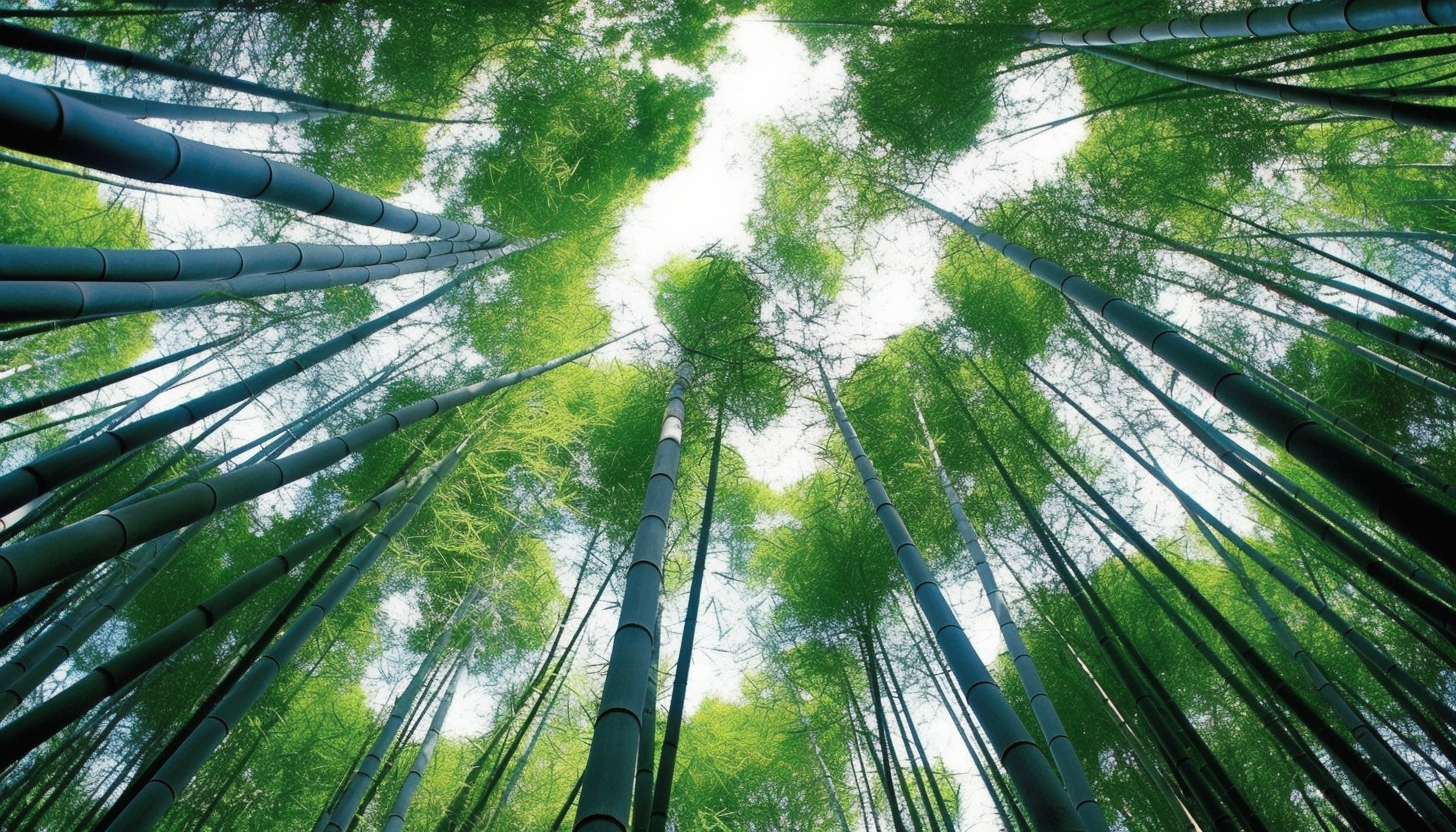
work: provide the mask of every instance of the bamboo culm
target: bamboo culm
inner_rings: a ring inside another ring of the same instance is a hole
[[[241,335],[235,334],[222,337],[178,351],[110,373],[56,390],[40,394],[0,407],[0,422],[5,421],[63,403],[82,395],[100,390],[111,385],[232,342]]]
[[[514,246],[470,250],[376,265],[246,276],[228,279],[173,282],[0,281],[0,321],[21,321],[51,319],[82,319],[91,320],[157,310],[201,306],[243,299],[372,283],[420,273],[486,262],[520,249]]]
[[[850,451],[874,511],[887,532],[916,599],[926,615],[966,697],[991,740],[1038,832],[1057,830],[1085,830],[1076,808],[1047,761],[975,652],[919,552],[868,459],[822,366],[819,374],[837,426]]]
[[[1208,88],[1274,101],[1323,108],[1341,114],[1393,122],[1399,126],[1424,128],[1446,132],[1456,132],[1456,108],[1438,105],[1415,104],[1333,90],[1318,89],[1193,69],[1141,56],[1127,54],[1107,47],[1087,45],[1067,48],[1111,62],[1152,74]]]
[[[234,405],[255,398],[264,391],[333,357],[428,306],[451,292],[465,279],[462,275],[411,302],[351,329],[289,359],[252,374],[237,382],[69,447],[45,453],[17,469],[0,476],[0,515],[7,513],[54,489],[115,459]]]
[[[1284,682],[1277,672],[1233,625],[1153,546],[1054,448],[1032,430],[1030,436],[1043,451],[1103,512],[1108,523],[1141,554],[1202,614],[1239,658],[1321,741],[1339,763],[1348,769],[1352,776],[1370,790],[1378,803],[1403,824],[1420,823],[1415,813],[1341,736],[1327,725],[1321,716]],[[1267,710],[1252,690],[1246,690],[1236,676],[1224,666],[1221,659],[1190,629],[1186,631],[1192,641],[1255,711]],[[1301,752],[1291,754],[1309,776],[1324,779],[1326,774],[1323,763]],[[1023,420],[1019,412],[983,373],[982,378],[1006,407]],[[1111,552],[1121,559],[1121,552],[1108,541]],[[1326,780],[1321,790],[1339,789]],[[1427,816],[1428,821],[1439,824],[1442,818]],[[1150,593],[1156,602],[1160,596]],[[1275,723],[1266,720],[1272,729]]]
[[[294,587],[292,592],[274,606],[242,640],[238,658],[192,713],[150,760],[140,774],[129,783],[121,796],[105,813],[97,826],[105,827],[151,778],[221,701],[233,690],[244,675],[263,655],[276,637],[309,599],[314,590],[326,579],[363,530],[362,526],[343,535]],[[443,431],[446,423],[438,421],[427,435],[419,440],[412,451],[387,480],[393,482],[404,481],[423,454],[424,448],[431,446]],[[358,752],[361,758],[367,749],[367,745]]]
[[[109,558],[137,544],[145,542],[228,507],[239,504],[331,466],[363,448],[413,424],[451,410],[585,356],[618,339],[614,338],[536,366],[429,397],[281,459],[241,467],[139,502],[117,511],[99,514],[57,530],[0,549],[0,603],[7,602]]]
[[[1079,502],[1078,508],[1092,529],[1144,591],[1258,719],[1268,727],[1278,746],[1297,763],[1323,795],[1340,809],[1343,820],[1366,832],[1375,832],[1379,829],[1347,795],[1344,786],[1330,775],[1328,766],[1302,738],[1283,713],[1270,707],[1216,652],[1091,519],[1113,526],[1127,540],[1125,533],[1115,523],[1095,514]],[[1398,827],[1420,828],[1418,819],[1387,783],[1355,754],[1354,750],[1345,742],[1279,678],[1260,673],[1246,654],[1238,654],[1246,668],[1283,702],[1298,705],[1290,710],[1320,739],[1361,795],[1373,804],[1374,811],[1382,824]]]
[[[464,677],[473,658],[476,646],[473,641],[459,661],[459,665],[437,708],[428,730],[414,761],[402,784],[384,825],[384,832],[402,832],[409,807],[433,755],[460,681]]]
[[[1456,569],[1456,556],[1449,544],[1449,530],[1456,527],[1456,512],[1393,473],[1256,382],[1183,337],[1173,326],[1135,305],[1114,296],[1087,280],[927,201],[906,193],[908,199],[937,214],[1053,287],[1080,306],[1085,306],[1153,352],[1265,435],[1448,568]]]
[[[533,703],[510,741],[502,751],[486,782],[465,819],[459,817],[477,777],[491,757],[510,724],[504,721],[474,764],[435,828],[436,832],[454,832],[459,829],[475,829],[488,802],[505,775],[532,723],[539,719],[544,722],[551,700],[562,688],[565,678],[563,673],[587,629],[587,624],[609,585],[617,567],[629,551],[625,545],[606,571],[606,578],[602,581],[560,654],[555,653],[568,620],[565,612],[551,647],[544,656],[541,665],[525,692],[535,694]],[[584,558],[578,574],[578,588],[590,557]],[[524,694],[515,707],[515,712],[525,705],[526,698]],[[497,804],[498,810],[507,796],[503,793]]]
[[[1456,3],[1451,0],[1321,0],[1313,2],[1217,12],[1196,17],[1079,31],[1029,30],[1022,34],[1023,39],[1045,45],[1066,46],[1111,46],[1179,40],[1225,38],[1264,38],[1328,32],[1360,32],[1396,26],[1439,26],[1456,24]]]
[[[1194,256],[1226,272],[1246,279],[1272,292],[1386,344],[1426,359],[1448,370],[1456,370],[1456,346],[1446,342],[1413,335],[1323,300],[1292,286],[1277,282],[1252,269],[1236,263],[1218,252],[1181,242],[1165,235],[1108,218],[1097,218],[1106,224],[1158,242],[1171,249]]]
[[[366,792],[374,782],[383,758],[392,745],[425,682],[426,678],[448,646],[456,628],[480,595],[478,587],[472,587],[458,606],[425,656],[410,682],[399,696],[374,742],[331,811],[323,828],[328,832],[342,832],[349,827],[362,802]]]
[[[0,74],[0,115],[10,127],[0,138],[5,147],[147,182],[168,184],[259,201],[364,226],[455,241],[489,243],[503,241],[500,232],[396,206],[377,197],[341,186],[319,175],[288,164],[187,139],[137,123],[99,107],[58,94],[45,87]],[[0,44],[13,26],[0,21]]]
[[[1221,536],[1229,541],[1321,619],[1333,631],[1370,667],[1373,676],[1395,696],[1397,687],[1437,714],[1447,726],[1456,727],[1456,711],[1417,680],[1384,650],[1373,642],[1351,623],[1241,535],[1230,528],[1185,492],[1156,464],[1139,453],[1063,391],[1029,368],[1032,375],[1097,429],[1105,437],[1146,470],[1176,497],[1195,522],[1206,523]],[[1437,738],[1443,733],[1433,725],[1426,732]]]
[[[1338,733],[1329,728],[1318,714],[1284,682],[1275,670],[1205,597],[1098,492],[1047,442],[1032,430],[1024,416],[982,371],[981,377],[1001,402],[1029,432],[1036,443],[1094,502],[1105,515],[1105,521],[1152,563],[1208,621],[1257,679],[1265,683],[1325,745],[1338,762],[1371,791],[1377,803],[1405,824],[1413,820],[1410,809]],[[1190,628],[1186,633],[1255,711],[1265,708],[1251,690],[1245,692],[1236,676],[1222,666],[1222,662]],[[1416,794],[1412,804],[1427,821],[1437,827],[1455,832],[1431,800],[1421,800],[1419,785],[1403,781],[1402,786],[1411,785]],[[1296,753],[1295,758],[1312,777],[1324,778],[1323,763]],[[1316,779],[1324,792],[1338,791],[1338,786]],[[1113,555],[1126,563],[1117,547],[1106,541]],[[1149,594],[1158,602],[1159,597],[1150,590]],[[1093,528],[1101,537],[1101,529]],[[1169,617],[1175,614],[1168,608]]]
[[[277,111],[259,111],[201,105],[179,104],[63,88],[52,87],[57,93],[98,106],[132,120],[149,119],[196,122],[264,124],[275,125],[322,119],[334,114],[323,110]]]
[[[638,741],[638,749],[631,821],[633,832],[648,832],[655,783],[654,768],[656,753],[656,733],[661,634],[661,609],[660,605],[654,629],[647,688],[642,709],[642,725]]]
[[[1357,441],[1394,464],[1410,472],[1415,476],[1448,497],[1456,497],[1456,487],[1430,468],[1365,430],[1358,425],[1325,407],[1266,373],[1253,368],[1245,367],[1244,371],[1252,377],[1278,391],[1303,410]]]
[[[941,460],[918,403],[915,408],[922,432],[942,489],[965,548],[970,554],[1003,638],[1055,765],[1084,823],[1090,832],[1107,832],[1107,822],[1056,708],[1049,695],[990,567],[978,535],[965,512],[959,496]]]
[[[376,562],[393,540],[411,521],[442,480],[451,473],[473,439],[468,438],[441,460],[410,500],[350,562],[294,621],[259,661],[246,672],[232,690],[137,792],[106,827],[107,832],[145,832],[155,826],[217,747],[223,742],[237,723],[260,698],[337,603],[356,585],[362,574]]]
[[[365,105],[359,105],[322,98],[245,80],[190,65],[124,49],[91,42],[63,34],[6,23],[0,23],[0,45],[16,49],[152,73],[181,80],[198,82],[222,89],[226,89],[320,110],[429,124],[440,123],[440,120],[394,112]]]
[[[150,670],[257,593],[331,545],[348,537],[392,503],[408,486],[402,480],[234,580],[149,637],[105,661],[66,688],[0,728],[0,770],[13,763],[106,698]]]
[[[710,541],[722,442],[724,414],[720,408],[712,446],[704,504],[686,610],[657,775],[654,785],[650,816],[650,832],[665,832],[685,704],[688,678],[690,668],[707,557]]]
[[[684,400],[693,369],[686,361],[678,366],[675,381],[670,391],[643,508],[634,539],[632,561],[627,572],[620,613],[581,788],[573,832],[627,832],[641,731],[641,713],[646,694],[662,581],[662,565],[670,506],[678,473],[685,408]]]
[[[432,240],[390,245],[330,245],[290,243],[199,249],[106,249],[90,247],[59,247],[0,244],[0,281],[152,282],[222,280],[248,276],[378,265],[472,251],[497,245],[495,240],[468,242]]]
[[[1456,637],[1456,626],[1451,623],[1452,610],[1456,610],[1456,598],[1448,585],[1417,564],[1377,542],[1383,557],[1378,557],[1355,539],[1344,533],[1297,499],[1295,495],[1266,478],[1236,450],[1237,446],[1217,429],[1165,394],[1131,363],[1122,358],[1101,333],[1088,326],[1088,330],[1118,366],[1152,395],[1201,443],[1288,519],[1417,610],[1450,642]],[[1343,517],[1340,524],[1349,526]]]

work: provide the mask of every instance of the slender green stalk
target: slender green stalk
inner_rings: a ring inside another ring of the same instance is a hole
[[[465,676],[474,654],[476,645],[473,641],[458,663],[458,667],[436,710],[430,726],[413,763],[402,784],[384,825],[384,832],[402,832],[410,805],[432,757],[460,681]]]
[[[190,65],[128,50],[91,42],[59,33],[25,27],[10,23],[0,23],[0,46],[151,73],[273,99],[315,109],[427,124],[443,123],[437,119],[388,111],[383,109],[322,98],[245,80]]]
[[[1025,40],[1057,46],[1118,45],[1189,39],[1228,38],[1267,38],[1326,32],[1360,32],[1395,26],[1438,26],[1456,23],[1456,4],[1446,0],[1318,0],[1312,2],[1224,11],[1193,17],[1081,31],[1029,30],[1021,35]]]
[[[1175,484],[1162,468],[1140,453],[1063,391],[1029,368],[1029,372],[1060,399],[1075,410],[1105,437],[1146,470],[1176,497],[1195,522],[1209,525],[1278,582],[1341,637],[1355,654],[1370,667],[1373,676],[1389,689],[1397,686],[1429,708],[1451,727],[1456,727],[1456,711],[1417,680],[1382,648],[1369,639],[1354,625],[1256,547],[1220,520]],[[1443,731],[1427,730],[1434,737],[1440,737]]]
[[[681,729],[685,708],[686,694],[711,531],[722,443],[724,412],[720,406],[712,447],[703,511],[679,650],[657,776],[653,789],[650,824],[650,832],[665,832]]]
[[[821,382],[840,433],[846,442],[875,512],[891,540],[917,601],[926,615],[970,705],[987,732],[1011,778],[1035,828],[1040,832],[1055,830],[1086,830],[1074,805],[1047,761],[975,652],[894,507],[856,435],[826,373],[820,368]]]
[[[454,409],[589,354],[618,339],[613,339],[533,367],[432,396],[278,460],[247,465],[139,502],[117,511],[93,516],[57,530],[0,549],[0,602],[7,602],[112,557],[137,544],[330,467],[363,448],[413,424]]]
[[[0,75],[0,114],[11,127],[0,136],[0,142],[9,148],[145,181],[168,184],[256,200],[364,226],[464,242],[499,243],[504,239],[497,231],[399,207],[368,194],[347,188],[296,166],[187,139],[137,123],[99,107],[58,94],[45,87]],[[0,45],[18,27],[0,21]]]
[[[0,280],[112,282],[150,282],[222,280],[246,276],[321,271],[351,267],[372,266],[473,251],[494,246],[494,242],[463,242],[433,240],[389,245],[329,245],[288,243],[199,249],[105,249],[90,247],[61,247],[0,244]]]
[[[146,832],[154,827],[215,750],[264,693],[307,640],[323,622],[326,616],[358,582],[362,574],[378,560],[392,541],[417,514],[424,503],[465,454],[472,436],[444,457],[411,499],[353,559],[286,631],[264,656],[244,674],[239,683],[123,807],[106,827],[107,832]]]
[[[635,535],[632,562],[628,569],[618,626],[616,631],[577,808],[573,832],[623,832],[627,831],[641,730],[641,707],[645,700],[662,580],[662,564],[670,505],[675,486],[681,450],[682,427],[685,416],[683,400],[693,371],[690,364],[682,363],[671,389],[641,517]]]
[[[963,544],[970,554],[1018,676],[1021,681],[1044,739],[1068,792],[1089,832],[1107,832],[1107,822],[1060,717],[1049,695],[990,567],[978,535],[965,512],[959,496],[940,458],[927,424],[917,402],[915,408],[921,430]]]
[[[0,516],[72,480],[120,457],[123,453],[135,450],[230,407],[257,397],[261,393],[339,354],[434,303],[456,289],[467,277],[461,275],[423,296],[351,329],[291,358],[254,373],[237,382],[69,447],[43,454],[12,472],[0,476]]]
[[[232,279],[177,282],[0,281],[0,320],[81,319],[91,320],[165,309],[195,307],[245,299],[355,285],[362,285],[409,275],[486,262],[518,250],[519,246],[511,245],[403,260],[386,264],[237,277]]]
[[[1149,58],[1125,53],[1105,47],[1088,45],[1067,48],[1145,72],[1199,86],[1274,101],[1323,108],[1337,113],[1365,118],[1391,121],[1401,126],[1426,128],[1446,132],[1456,132],[1456,107],[1409,103],[1333,90],[1319,89],[1199,70]]]
[[[1456,528],[1456,512],[1424,493],[1274,394],[1182,336],[1172,325],[1055,264],[929,202],[906,193],[905,197],[942,217],[1050,285],[1080,306],[1085,306],[1139,342],[1290,453],[1448,568],[1456,569],[1456,553],[1450,546],[1450,529]]]
[[[341,795],[331,810],[323,828],[329,832],[343,832],[352,822],[362,803],[366,792],[375,782],[382,760],[393,744],[436,662],[444,653],[457,627],[480,596],[479,587],[471,587],[443,628],[432,647],[428,650],[406,688],[397,698],[393,707],[370,749],[366,754]]]
[[[322,119],[333,114],[322,110],[300,111],[259,111],[201,105],[178,104],[78,90],[52,87],[57,93],[95,105],[133,120],[148,119],[195,122],[265,124],[275,125]]]

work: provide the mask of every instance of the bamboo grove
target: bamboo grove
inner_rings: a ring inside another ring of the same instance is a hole
[[[808,832],[1205,830],[1456,831],[1456,144],[1456,4],[1446,0],[1326,0],[1282,6],[1125,0],[1117,3],[768,0],[418,3],[413,0],[81,0],[0,7],[0,830],[802,830]],[[741,227],[658,264],[647,300],[612,303],[608,283],[624,229],[655,183],[692,166],[716,100],[736,79],[731,50],[757,30],[839,79],[815,110],[756,127],[757,200]],[[1064,155],[1034,175],[998,176],[1051,139]],[[863,321],[909,302],[912,324],[872,331]],[[802,456],[813,468],[782,484],[765,476]]]

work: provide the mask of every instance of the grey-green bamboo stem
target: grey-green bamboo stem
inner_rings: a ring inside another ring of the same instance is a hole
[[[138,679],[257,593],[327,547],[350,536],[397,498],[408,485],[402,480],[234,580],[149,637],[103,662],[80,679],[0,728],[0,770],[12,764],[103,700]]]
[[[195,122],[263,124],[276,125],[322,119],[334,114],[320,110],[282,111],[260,111],[201,105],[178,104],[79,90],[50,87],[58,93],[98,106],[132,120],[149,119]]]
[[[1250,461],[1226,435],[1162,391],[1138,369],[1119,355],[1103,335],[1088,324],[1088,330],[1118,366],[1152,395],[1203,445],[1294,523],[1304,529],[1325,545],[1421,612],[1450,639],[1456,628],[1450,622],[1452,610],[1456,610],[1456,590],[1424,568],[1364,533],[1343,517],[1327,508],[1321,513],[1299,501],[1296,492],[1303,493],[1286,476],[1268,477],[1274,469]]]
[[[641,728],[641,707],[645,699],[662,579],[662,564],[670,506],[677,475],[685,410],[684,399],[693,368],[686,361],[678,366],[676,378],[670,392],[644,505],[634,540],[632,564],[628,568],[618,627],[616,631],[577,808],[573,832],[627,832]]]
[[[520,249],[513,245],[430,256],[377,265],[247,276],[221,280],[150,282],[0,281],[0,321],[20,321],[54,319],[95,319],[166,309],[192,307],[294,292],[322,290],[339,286],[361,285],[408,275],[485,262]]]
[[[91,42],[68,35],[6,23],[0,23],[0,46],[151,73],[181,80],[199,82],[212,86],[321,110],[428,124],[442,123],[442,120],[394,112],[375,107],[331,100],[245,80],[190,65],[128,50]]]
[[[631,822],[634,832],[644,832],[648,829],[655,785],[654,768],[656,753],[657,701],[658,697],[661,632],[661,607],[659,607],[653,634],[653,640],[649,663],[648,683],[642,711],[642,726],[639,736]]]
[[[1456,485],[1451,484],[1433,470],[1347,419],[1323,406],[1272,376],[1245,364],[1243,371],[1252,377],[1278,391],[1306,412],[1354,439],[1394,464],[1408,471],[1442,493],[1451,496],[1456,496]]]
[[[376,738],[331,811],[323,827],[328,832],[341,832],[349,828],[367,792],[373,784],[385,755],[393,744],[436,662],[444,653],[458,626],[480,595],[479,587],[472,587],[461,601],[426,654],[405,689],[397,698]]]
[[[71,446],[42,454],[19,468],[0,476],[0,516],[5,514],[129,452],[147,445],[223,410],[258,396],[263,392],[339,354],[428,306],[456,289],[466,277],[461,275],[419,298],[351,329],[293,357],[254,373],[239,381]]]
[[[650,832],[665,832],[685,705],[687,687],[710,540],[723,435],[724,413],[720,406],[712,447],[704,504],[684,621],[657,776],[653,789],[650,824]]]
[[[1128,456],[1138,463],[1174,495],[1196,521],[1207,523],[1313,612],[1351,648],[1370,668],[1374,677],[1384,685],[1395,683],[1440,717],[1449,726],[1456,726],[1456,711],[1417,680],[1391,656],[1302,583],[1182,490],[1161,468],[1138,452],[1062,390],[1029,368],[1029,372],[1061,400],[1069,405]]]
[[[0,136],[0,142],[10,148],[148,182],[163,183],[256,200],[364,226],[455,241],[487,243],[504,239],[497,231],[399,207],[368,194],[340,186],[319,175],[288,164],[187,139],[137,123],[99,107],[58,94],[45,87],[0,75],[0,113],[10,128]],[[15,27],[0,21],[0,46],[7,32]]]
[[[1079,31],[1029,30],[1023,33],[1023,39],[1047,45],[1064,46],[1110,46],[1178,40],[1221,38],[1267,38],[1326,32],[1360,32],[1396,26],[1436,26],[1456,24],[1456,4],[1448,0],[1321,0],[1314,2],[1217,12],[1194,17]]]
[[[1456,108],[1436,105],[1414,104],[1332,90],[1319,89],[1199,70],[1122,52],[1105,47],[1088,45],[1067,48],[1145,72],[1199,86],[1274,101],[1323,108],[1338,113],[1365,118],[1390,121],[1402,126],[1419,127],[1447,132],[1456,132]]]
[[[0,407],[0,423],[59,404],[153,370],[229,343],[240,337],[241,332],[212,340],[110,373],[56,390],[43,393]]]
[[[1018,676],[1021,681],[1054,763],[1081,817],[1089,832],[1108,832],[1106,820],[1064,725],[1048,693],[991,569],[977,533],[965,512],[959,496],[939,456],[935,443],[917,402],[915,408],[923,436],[961,539],[970,554]]]
[[[1073,802],[1060,783],[1047,760],[1005,698],[974,650],[885,490],[861,444],[822,366],[819,374],[837,426],[849,450],[875,512],[890,539],[916,599],[925,614],[970,706],[987,732],[1030,817],[1033,826],[1040,832],[1086,829]]]
[[[624,335],[536,366],[432,396],[378,418],[352,430],[275,461],[260,462],[196,482],[118,510],[97,515],[0,550],[0,604],[9,601],[106,560],[138,544],[332,466],[352,454],[406,427],[456,408],[590,354]]]
[[[147,832],[159,821],[214,751],[226,738],[237,723],[260,698],[311,635],[318,629],[325,617],[357,583],[362,574],[378,560],[394,538],[407,526],[439,484],[454,469],[474,437],[469,437],[443,458],[411,499],[329,584],[325,589],[295,620],[260,660],[247,671],[233,689],[138,791],[105,828],[107,832]]]
[[[441,700],[414,761],[402,784],[384,825],[384,832],[402,832],[410,805],[433,755],[460,681],[465,676],[475,652],[476,645],[474,640],[459,661],[458,667]]]
[[[921,198],[905,193],[906,198],[942,217],[1050,285],[1077,304],[1086,307],[1146,347],[1264,434],[1448,568],[1456,569],[1456,553],[1451,550],[1449,532],[1456,527],[1456,512],[1430,497],[1288,403],[1182,336],[1173,326],[1133,304],[1116,297],[1085,279]]]
[[[246,276],[304,271],[321,271],[348,267],[371,266],[493,247],[499,241],[465,242],[433,240],[387,245],[330,245],[291,243],[196,249],[106,249],[91,247],[59,247],[0,244],[0,280],[111,282],[150,282],[222,280]]]
[[[1238,264],[1218,252],[1179,241],[1166,235],[1109,218],[1097,217],[1104,223],[1160,243],[1171,249],[1194,256],[1226,272],[1246,279],[1266,289],[1366,335],[1409,353],[1427,359],[1448,370],[1456,370],[1456,346],[1446,342],[1413,335],[1326,301],[1292,286],[1282,284],[1263,275],[1254,269]]]

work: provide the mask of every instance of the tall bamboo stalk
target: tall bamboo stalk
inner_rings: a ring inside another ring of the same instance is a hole
[[[1456,527],[1456,512],[1430,497],[1291,405],[1181,335],[1173,326],[1131,303],[1114,296],[1082,277],[934,204],[902,191],[906,198],[945,219],[1059,291],[1080,306],[1084,306],[1139,342],[1301,461],[1448,568],[1456,569],[1456,554],[1450,546],[1449,530]]]
[[[403,479],[223,587],[154,634],[110,658],[73,683],[0,728],[0,770],[13,763],[108,696],[112,696],[178,650],[238,606],[330,544],[344,540],[378,514],[405,490],[407,483]]]
[[[249,375],[239,381],[74,445],[45,453],[13,471],[0,476],[0,515],[7,513],[54,489],[119,457],[239,403],[255,398],[263,392],[349,349],[434,303],[459,287],[467,276],[461,275],[417,299],[366,322],[290,358]]]
[[[433,755],[460,681],[465,676],[477,646],[473,640],[459,661],[457,669],[438,706],[429,728],[413,763],[402,784],[384,825],[384,832],[402,832],[410,805]]]
[[[351,223],[398,232],[465,242],[503,241],[499,232],[392,205],[371,195],[338,185],[319,175],[288,164],[191,140],[143,125],[99,107],[57,93],[45,87],[0,75],[0,115],[10,126],[0,137],[0,143],[13,149],[149,182],[163,183],[266,202]],[[0,22],[0,45],[15,26]]]
[[[1019,678],[1023,686],[1054,763],[1084,823],[1090,832],[1107,832],[1107,822],[1061,719],[1049,695],[990,567],[978,535],[965,512],[959,496],[941,460],[918,402],[915,407],[921,430],[963,544],[972,557],[977,573]]]
[[[331,810],[323,828],[328,832],[342,832],[349,827],[363,800],[365,793],[374,783],[382,761],[397,737],[408,713],[412,710],[427,677],[445,651],[458,626],[480,595],[480,587],[473,586],[466,594],[448,620],[434,643],[425,655],[404,691],[397,697],[394,705],[371,746]]]
[[[627,832],[641,731],[641,707],[645,700],[662,580],[662,567],[670,505],[676,482],[685,414],[684,399],[693,368],[686,362],[678,366],[676,378],[670,392],[644,505],[634,540],[632,564],[628,568],[618,627],[616,631],[577,808],[573,832]]]
[[[172,530],[330,467],[356,452],[408,426],[453,409],[581,358],[624,336],[620,336],[539,365],[426,398],[281,459],[244,466],[104,514],[95,515],[62,528],[0,549],[0,602],[8,602]]]
[[[167,60],[129,50],[86,41],[69,35],[0,22],[0,46],[146,72],[264,97],[321,110],[427,124],[440,123],[441,120],[390,111],[366,105],[360,105],[322,98],[237,78],[180,62]]]
[[[262,696],[292,658],[323,622],[326,616],[358,582],[363,572],[376,563],[394,538],[408,525],[441,482],[454,468],[467,451],[472,435],[444,457],[409,501],[330,583],[309,607],[305,609],[264,656],[245,673],[239,683],[161,766],[105,828],[109,832],[145,832],[155,826],[214,751],[231,732],[232,728]]]
[[[1108,46],[1190,39],[1279,37],[1326,32],[1361,32],[1395,26],[1438,26],[1456,24],[1456,5],[1447,0],[1319,0],[1312,2],[1224,11],[1193,17],[1078,31],[1044,29],[1028,30],[1022,34],[1023,39],[1047,45],[1066,46]]]
[[[678,656],[656,780],[654,784],[650,816],[650,832],[665,832],[685,704],[688,678],[691,663],[707,557],[710,541],[723,434],[724,412],[720,405],[712,446],[703,511]]]
[[[1075,806],[1049,764],[971,646],[967,638],[866,455],[822,366],[819,376],[837,426],[849,450],[873,508],[890,539],[918,603],[926,615],[970,705],[990,737],[1037,831],[1057,830],[1086,830]]]

